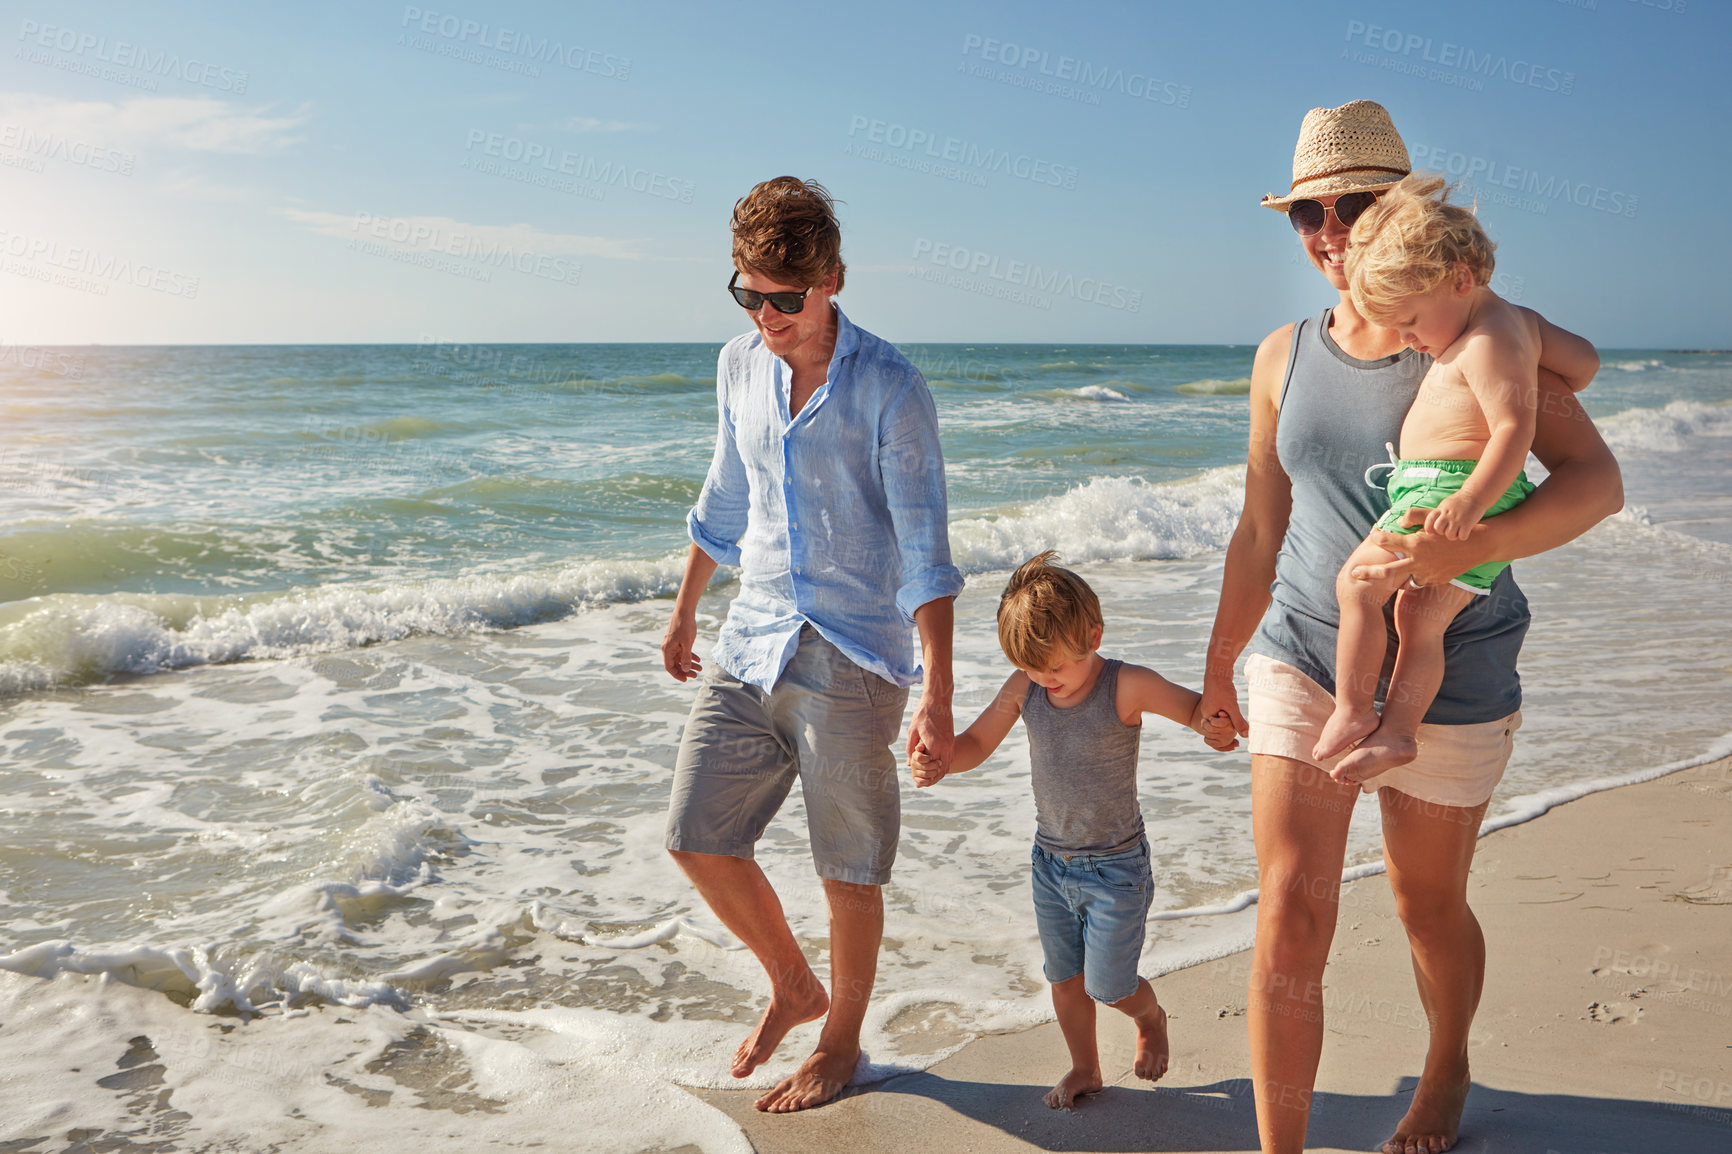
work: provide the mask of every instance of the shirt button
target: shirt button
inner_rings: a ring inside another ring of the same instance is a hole
[[[797,522],[791,522],[790,528],[795,529],[799,528]],[[1506,733],[1507,736],[1507,730]]]

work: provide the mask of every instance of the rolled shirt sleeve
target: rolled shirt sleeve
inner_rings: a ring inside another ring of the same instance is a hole
[[[903,616],[912,622],[915,611],[932,600],[959,595],[965,583],[959,569],[952,563],[948,534],[947,494],[935,404],[924,381],[916,374],[886,413],[880,439],[880,464],[886,498],[896,535],[901,564],[901,579],[895,601]]]
[[[717,384],[718,431],[713,458],[698,500],[688,514],[687,529],[692,542],[720,564],[741,565],[740,541],[746,529],[749,509],[749,480],[739,450],[729,407],[727,375],[719,369]]]

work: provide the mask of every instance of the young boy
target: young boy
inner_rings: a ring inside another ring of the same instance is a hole
[[[1392,506],[1375,527],[1395,533],[1428,532],[1463,541],[1479,520],[1508,511],[1534,490],[1522,469],[1532,443],[1542,344],[1546,362],[1577,392],[1588,384],[1600,364],[1591,344],[1550,324],[1531,310],[1510,305],[1489,288],[1495,248],[1470,210],[1449,203],[1442,177],[1414,175],[1403,179],[1355,222],[1345,257],[1352,301],[1366,319],[1395,329],[1411,348],[1435,357],[1400,431],[1400,458],[1372,469],[1391,469],[1386,485]],[[1481,564],[1443,585],[1400,589],[1394,613],[1399,647],[1381,718],[1373,700],[1388,641],[1381,607],[1397,592],[1396,581],[1354,577],[1355,568],[1394,560],[1392,554],[1366,540],[1349,557],[1337,577],[1340,623],[1336,671],[1336,706],[1312,753],[1321,763],[1357,745],[1329,771],[1339,783],[1360,783],[1417,758],[1416,731],[1437,692],[1444,670],[1444,633],[1455,616],[1477,596],[1486,596],[1507,562]],[[1408,509],[1425,510],[1422,527],[1403,526]]]
[[[1137,974],[1152,890],[1150,856],[1135,784],[1141,713],[1155,712],[1201,733],[1217,750],[1237,747],[1229,721],[1202,718],[1199,694],[1172,684],[1150,669],[1099,656],[1104,625],[1098,598],[1080,576],[1051,563],[1057,554],[1048,550],[1017,569],[1002,595],[997,617],[1001,647],[1018,670],[956,743],[948,773],[977,767],[999,746],[1020,714],[1028,729],[1038,829],[1032,855],[1035,911],[1055,1008],[1073,1067],[1044,1098],[1049,1108],[1065,1108],[1103,1086],[1096,1041],[1094,1001],[1105,1002],[1136,1020],[1138,1040],[1134,1071],[1140,1078],[1158,1080],[1168,1068],[1166,1016],[1148,982]],[[916,786],[932,786],[948,772],[938,761],[918,749],[911,759]]]

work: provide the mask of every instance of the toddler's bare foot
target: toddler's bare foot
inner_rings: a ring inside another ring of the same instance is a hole
[[[1073,1068],[1044,1097],[1045,1104],[1052,1109],[1071,1109],[1079,1097],[1100,1091],[1104,1087],[1099,1068],[1086,1071]]]
[[[1380,729],[1364,740],[1329,772],[1332,778],[1340,784],[1359,784],[1397,767],[1414,761],[1418,754],[1418,744],[1414,737],[1389,734]]]
[[[1137,1077],[1152,1081],[1159,1080],[1169,1068],[1169,1044],[1167,1030],[1167,1019],[1164,1009],[1157,1005],[1147,1021],[1137,1020],[1137,1044],[1134,1071]]]
[[[1391,1137],[1380,1147],[1385,1154],[1440,1154],[1453,1148],[1458,1138],[1460,1121],[1471,1084],[1471,1077],[1465,1065],[1459,1074],[1434,1081],[1442,1085],[1428,1084],[1428,1077],[1422,1077],[1409,1109]]]
[[[796,1026],[823,1016],[828,1011],[828,996],[816,975],[808,971],[787,988],[773,990],[770,1003],[756,1028],[739,1046],[731,1064],[730,1071],[735,1078],[744,1078],[770,1058],[788,1032]]]
[[[1317,761],[1327,760],[1348,749],[1377,729],[1380,719],[1376,711],[1369,707],[1358,712],[1339,705],[1326,723],[1313,750],[1313,756]]]

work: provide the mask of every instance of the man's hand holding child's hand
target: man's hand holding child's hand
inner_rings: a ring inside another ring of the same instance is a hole
[[[942,761],[928,751],[922,744],[911,753],[910,762],[916,787],[921,788],[935,784],[947,775]]]

